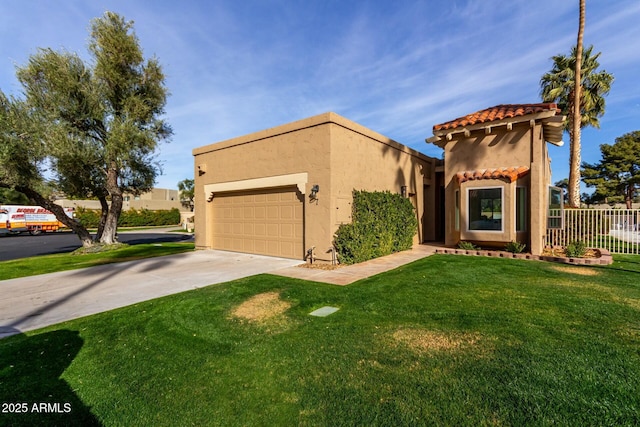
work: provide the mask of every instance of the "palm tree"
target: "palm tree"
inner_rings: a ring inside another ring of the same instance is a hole
[[[605,112],[605,96],[609,93],[614,77],[604,70],[598,71],[600,65],[598,59],[601,53],[593,54],[593,45],[583,50],[581,63],[580,78],[576,80],[576,61],[578,46],[572,48],[570,56],[560,55],[552,57],[553,63],[553,69],[541,77],[541,95],[544,102],[556,102],[558,106],[567,117],[565,124],[565,130],[569,133],[570,141],[570,156],[569,199],[570,205],[578,207],[580,200],[579,184],[580,180],[580,128],[588,126],[599,128],[599,119]],[[579,120],[574,120],[575,92],[575,81],[581,81],[579,99],[580,99]],[[578,133],[574,129],[574,121],[577,125]]]
[[[569,189],[569,203],[571,207],[580,207],[580,177],[581,155],[581,110],[580,105],[582,86],[581,88],[582,74],[581,69],[582,65],[583,47],[583,38],[585,22],[586,4],[586,0],[579,0],[579,27],[576,46],[575,63],[574,93],[573,108],[571,112],[572,119],[572,133],[573,137],[570,142],[570,166]]]

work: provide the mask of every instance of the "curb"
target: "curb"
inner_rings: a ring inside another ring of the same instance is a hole
[[[604,249],[592,249],[600,255],[595,258],[581,258],[535,255],[527,253],[513,253],[504,251],[478,250],[468,250],[448,248],[439,248],[435,250],[435,254],[448,254],[455,255],[478,256],[533,260],[561,263],[576,265],[609,265],[613,263],[613,259],[609,251]]]

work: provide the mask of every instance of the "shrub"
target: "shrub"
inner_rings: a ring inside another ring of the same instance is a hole
[[[148,226],[175,225],[180,223],[180,211],[176,208],[169,210],[161,210],[153,211],[145,209],[138,210],[132,209],[122,211],[118,221],[118,227]],[[80,207],[75,210],[76,217],[85,227],[94,228],[98,226],[100,217],[100,211]]]
[[[340,262],[344,264],[353,264],[411,248],[413,243],[413,238],[417,231],[417,221],[414,208],[409,200],[399,195],[388,192],[376,192],[354,191],[353,196],[352,215],[353,223],[340,225],[334,237],[334,244]]]
[[[476,250],[479,248],[476,246],[472,243],[467,241],[460,241],[458,244],[458,248],[464,250]]]
[[[587,248],[584,242],[580,241],[573,241],[566,246],[565,251],[566,256],[576,258],[581,258],[585,256]]]
[[[510,241],[512,242],[507,243],[504,250],[513,253],[519,253],[523,252],[526,247],[527,246],[523,243],[515,241]]]

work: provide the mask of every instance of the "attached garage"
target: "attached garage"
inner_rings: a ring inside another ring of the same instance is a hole
[[[211,227],[213,231],[212,240],[212,247],[216,249],[299,259],[304,257],[304,213],[302,200],[295,186],[289,187],[241,191],[216,194],[212,201]]]
[[[309,254],[317,261],[332,262],[334,234],[340,225],[351,221],[352,190],[387,191],[406,195],[415,206],[419,227],[415,242],[434,239],[436,227],[432,210],[438,185],[435,176],[439,160],[431,158],[333,113],[326,113],[295,122],[194,149],[195,193],[195,243],[197,249],[215,249],[304,260]]]

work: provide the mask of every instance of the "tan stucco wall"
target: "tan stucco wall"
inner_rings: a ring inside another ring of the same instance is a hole
[[[350,222],[352,190],[386,190],[399,193],[401,185],[408,185],[408,191],[417,193],[413,198],[419,217],[426,222],[432,219],[432,213],[425,214],[422,190],[423,182],[430,183],[434,173],[433,165],[436,161],[338,115],[332,112],[203,147],[194,150],[195,176],[196,248],[212,248],[212,235],[209,225],[212,220],[211,204],[207,203],[207,188],[233,188],[239,181],[264,183],[269,181],[280,182],[294,176],[304,202],[304,250],[315,247],[316,258],[330,261],[334,234],[340,223]],[[314,184],[320,188],[316,200],[310,200],[309,193]],[[433,235],[435,231],[422,232],[422,226],[417,241]],[[307,182],[300,183],[302,175]],[[436,190],[430,190],[430,198]]]
[[[513,125],[512,131],[506,130],[505,126],[493,129],[491,134],[486,135],[483,128],[471,133],[469,137],[459,134],[445,145],[445,245],[456,245],[461,239],[483,243],[493,242],[499,245],[514,240],[522,241],[528,244],[532,253],[540,253],[543,248],[543,240],[546,229],[546,203],[550,178],[550,164],[546,144],[543,139],[542,126],[537,122],[532,128],[529,121]],[[503,188],[503,232],[468,230],[468,205],[466,199],[467,189],[471,187],[499,187]],[[456,174],[460,172],[496,168],[525,166],[530,168],[529,174],[511,183],[506,179],[487,179],[468,181],[459,184]],[[515,193],[517,185],[527,187],[527,201],[528,221],[526,233],[516,233],[514,220],[515,216]],[[455,190],[460,191],[460,230],[455,230]]]
[[[437,161],[374,132],[361,127],[349,129],[340,123],[334,123],[331,127],[332,204],[331,208],[332,216],[331,221],[335,229],[346,219],[344,215],[345,203],[351,200],[352,190],[387,191],[400,194],[402,186],[407,186],[407,193],[415,194],[409,197],[416,210],[420,230],[414,239],[415,243],[435,239],[435,208],[434,204],[435,186],[435,165]]]

